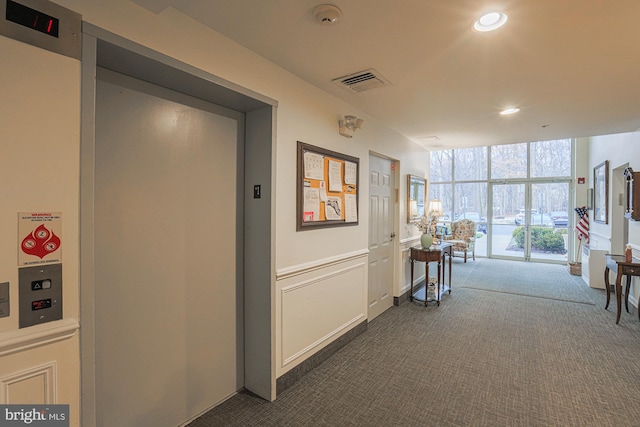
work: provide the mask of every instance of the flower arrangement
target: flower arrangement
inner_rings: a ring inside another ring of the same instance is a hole
[[[437,222],[437,216],[431,215],[427,216],[422,216],[419,222],[416,223],[416,225],[421,232],[426,233],[433,235],[435,231],[435,229]]]
[[[415,222],[416,227],[422,232],[424,233],[428,231],[429,229],[429,223],[428,219],[424,216],[422,216],[418,222]]]

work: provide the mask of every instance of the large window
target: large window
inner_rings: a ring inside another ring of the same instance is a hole
[[[430,157],[430,182],[451,182],[452,178],[452,168],[453,150],[441,150],[439,151],[432,151]]]
[[[431,152],[430,165],[429,198],[442,200],[444,214],[439,223],[445,226],[456,220],[466,218],[474,220],[477,225],[476,255],[492,255],[511,257],[517,252],[524,259],[548,259],[556,261],[566,260],[569,242],[567,234],[571,209],[569,195],[570,182],[572,174],[572,140],[559,140],[435,151]],[[539,247],[539,241],[531,245],[531,231],[533,227],[551,228],[543,234],[553,234],[554,248]],[[526,238],[521,237],[523,232],[528,233]],[[496,235],[491,238],[492,228]],[[515,243],[512,234],[518,237]]]
[[[450,183],[446,183],[442,184],[431,184],[429,190],[430,200],[435,199],[442,201],[443,209],[443,221],[450,222],[454,218],[452,206],[453,202],[453,189]]]
[[[544,177],[571,177],[571,140],[556,140],[554,141],[547,141],[531,143],[530,155],[531,173],[531,178]]]
[[[488,166],[487,147],[477,147],[475,148],[470,148],[454,150],[455,174],[455,181],[464,181],[487,180]]]
[[[497,179],[522,178],[527,178],[527,143],[514,144],[495,146],[491,147],[491,179]]]

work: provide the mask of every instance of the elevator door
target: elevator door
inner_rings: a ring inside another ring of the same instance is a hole
[[[238,164],[243,115],[106,70],[99,70],[96,99],[95,210],[95,331],[96,417],[99,426],[173,426],[181,424],[232,395],[243,386],[242,314],[241,310],[242,238],[237,220],[242,214]]]

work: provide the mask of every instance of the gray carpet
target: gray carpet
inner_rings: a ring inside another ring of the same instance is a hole
[[[562,276],[562,267],[482,259],[466,263],[454,260],[453,293],[445,296],[439,307],[408,303],[393,307],[371,322],[366,331],[270,403],[243,392],[189,424],[193,427],[208,426],[640,426],[640,406],[635,401],[640,394],[640,324],[635,313],[623,313],[619,326],[615,324],[615,301],[608,311],[604,310],[605,291],[591,289],[582,283]],[[530,285],[513,293],[498,283],[519,283],[518,277],[531,277],[535,283],[545,286],[541,292],[532,292]],[[491,281],[490,271],[501,272]]]
[[[580,276],[574,276],[570,274],[567,265],[517,262],[506,260],[479,259],[474,263],[467,263],[469,272],[459,286],[481,290],[529,296],[590,304],[595,304],[594,296],[585,285]]]

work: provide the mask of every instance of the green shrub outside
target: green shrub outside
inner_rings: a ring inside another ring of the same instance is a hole
[[[565,253],[564,239],[561,231],[548,228],[532,226],[531,231],[531,243],[532,249],[546,252],[557,253]],[[515,245],[520,248],[524,248],[525,230],[523,227],[517,227],[512,233],[512,235]]]

